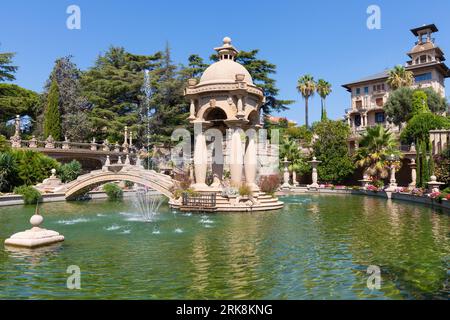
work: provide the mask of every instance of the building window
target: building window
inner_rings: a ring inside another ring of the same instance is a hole
[[[369,87],[364,87],[364,93],[367,94],[369,93]]]
[[[361,115],[355,115],[354,122],[356,127],[362,126],[361,125]]]
[[[360,95],[361,91],[360,88],[356,88],[356,95]]]
[[[362,108],[362,101],[360,100],[355,102],[356,104],[356,108]]]
[[[377,98],[376,101],[376,105],[380,107],[382,107],[384,102],[383,99],[384,98]]]
[[[432,73],[430,72],[428,73],[422,74],[415,76],[415,82],[419,82],[428,81],[432,80]]]
[[[426,63],[427,61],[427,56],[426,55],[422,55],[421,57],[420,55],[420,63]]]
[[[379,113],[375,113],[375,122],[378,123],[384,123],[385,121],[385,114],[382,112],[377,112]]]

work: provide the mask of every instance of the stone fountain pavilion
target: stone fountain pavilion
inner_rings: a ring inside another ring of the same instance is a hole
[[[190,78],[184,95],[190,102],[190,122],[194,127],[195,140],[194,138],[193,172],[191,176],[195,181],[192,187],[201,197],[206,198],[214,196],[214,202],[210,211],[250,211],[273,210],[283,208],[283,203],[276,198],[261,192],[257,184],[258,175],[264,174],[258,156],[262,154],[261,147],[258,143],[258,131],[261,127],[260,107],[265,103],[264,91],[254,84],[251,76],[244,66],[235,61],[238,51],[231,43],[231,39],[225,36],[222,46],[215,48],[218,54],[219,60],[208,67],[204,72],[199,81]],[[170,202],[173,207],[189,210],[195,210],[196,205],[195,200],[184,199]],[[236,191],[245,183],[251,190],[251,195],[241,196]],[[213,181],[212,185],[207,185],[207,171],[213,174]],[[223,175],[227,171],[227,178]]]

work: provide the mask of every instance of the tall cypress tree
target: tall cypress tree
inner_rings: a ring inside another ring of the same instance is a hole
[[[422,160],[421,153],[421,145],[417,140],[416,147],[417,145],[416,160],[417,175],[417,179],[416,183],[417,187],[421,187],[422,185],[422,176],[421,171],[422,173],[421,160]]]
[[[45,139],[50,135],[57,141],[61,141],[62,136],[61,119],[59,108],[59,91],[57,83],[55,79],[54,79],[51,84],[44,113],[44,124],[43,128]]]

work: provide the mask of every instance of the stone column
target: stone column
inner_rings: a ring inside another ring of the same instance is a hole
[[[283,179],[283,183],[282,188],[284,189],[288,189],[292,186],[289,183],[289,179],[290,177],[288,167],[289,162],[285,156],[283,163],[284,165]]]
[[[231,142],[230,151],[230,164],[231,182],[233,186],[238,187],[241,185],[242,178],[243,160],[243,154],[241,136],[238,126],[234,128],[232,128]]]
[[[395,173],[396,175],[396,169],[394,164],[391,164],[390,169],[390,186],[391,188],[395,188],[397,187],[396,178]]]
[[[311,164],[312,168],[312,184],[310,185],[308,185],[308,189],[318,189],[319,187],[318,182],[318,178],[317,167],[320,162],[321,164],[321,161],[319,161],[315,158],[317,157],[313,157],[313,160],[308,162]]]
[[[293,185],[294,187],[297,186],[297,175],[295,170],[294,169],[292,173]]]
[[[192,99],[190,101],[190,115],[188,119],[191,120],[192,120],[196,119],[195,114],[195,101],[196,100]]]
[[[248,143],[244,159],[244,166],[246,182],[249,187],[250,187],[252,191],[258,191],[259,189],[255,182],[256,182],[257,164],[257,151],[255,138],[256,132],[255,130],[254,132],[250,133],[248,139]]]
[[[411,159],[409,166],[411,169],[411,184],[410,182],[409,187],[414,188],[416,187],[417,172],[416,171],[417,166],[415,160],[416,159]]]
[[[204,134],[202,128],[197,134],[195,139],[194,154],[194,162],[195,180],[195,184],[193,187],[197,190],[208,189],[208,186],[206,184],[207,162],[207,151],[206,138]]]
[[[21,144],[20,129],[21,122],[20,120],[20,116],[18,115],[16,115],[15,122],[15,134],[10,139],[12,147],[13,148],[21,148]]]

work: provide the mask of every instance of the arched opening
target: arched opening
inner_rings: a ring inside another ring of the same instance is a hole
[[[210,122],[218,121],[222,121],[227,119],[227,115],[226,115],[225,111],[220,108],[216,107],[213,108],[209,110],[207,110],[204,116],[204,119],[207,121],[212,121]]]
[[[249,124],[252,125],[256,125],[260,123],[259,113],[255,110],[251,112],[250,113],[248,116]]]

